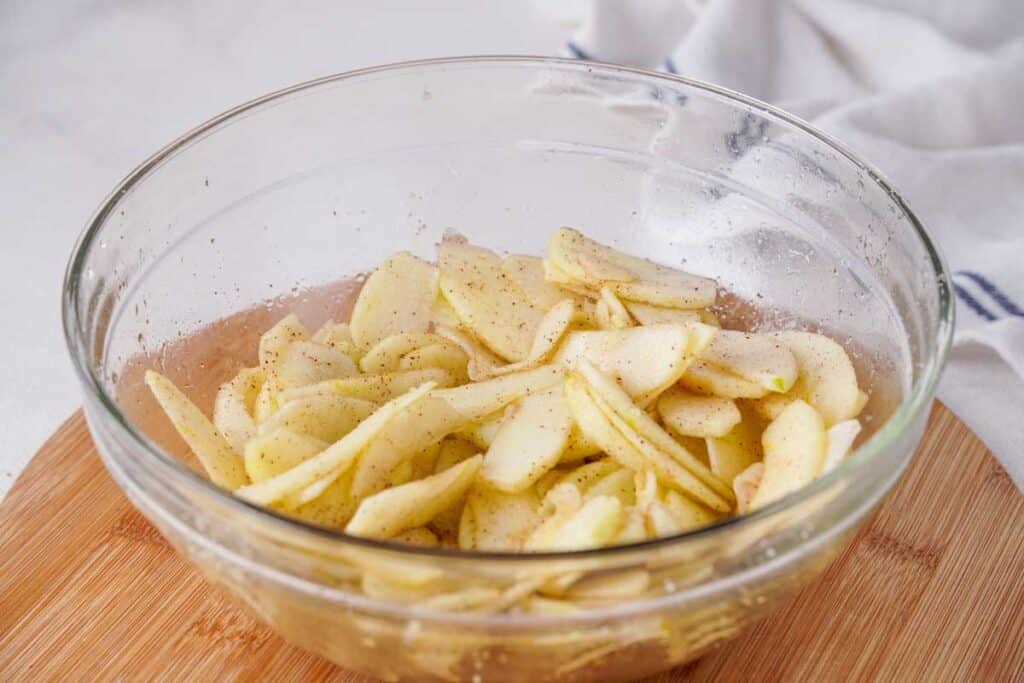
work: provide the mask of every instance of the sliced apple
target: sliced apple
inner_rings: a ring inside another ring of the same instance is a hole
[[[432,308],[438,294],[438,269],[407,252],[399,252],[390,257],[378,266],[363,285],[351,315],[350,330],[353,339],[358,347],[368,350],[383,339],[399,332],[424,332],[429,328]]]
[[[342,526],[351,518],[357,506],[357,501],[349,496],[349,487],[351,479],[351,469],[349,472],[332,481],[321,493],[312,499],[290,510],[290,514],[315,524],[331,528],[336,528]]]
[[[569,333],[554,357],[554,362],[572,367],[584,358],[619,381],[628,394],[643,404],[651,400],[682,377],[693,360],[710,342],[715,332],[714,328],[697,323],[688,327],[677,325],[664,325],[609,331],[578,331]]]
[[[481,550],[517,551],[521,549],[528,536],[542,521],[539,511],[540,502],[535,492],[529,489],[516,493],[505,493],[484,487],[478,487],[471,490],[465,504],[472,507],[476,530],[475,539],[475,548]]]
[[[352,431],[317,455],[302,463],[269,479],[237,489],[234,494],[252,503],[266,505],[300,491],[326,477],[333,481],[350,467],[360,453],[394,417],[423,400],[435,385],[426,383],[384,404]]]
[[[293,343],[297,341],[308,341],[310,336],[308,331],[294,314],[289,314],[280,320],[260,337],[258,352],[259,365],[264,375],[267,392],[272,397],[275,392],[283,388],[278,373],[278,368],[286,350]]]
[[[566,597],[570,599],[581,600],[606,601],[620,601],[634,598],[646,592],[651,587],[651,575],[647,570],[638,568],[596,575],[585,578],[575,583],[569,588]]]
[[[852,449],[854,443],[861,430],[861,423],[855,419],[851,419],[833,425],[827,431],[827,445],[822,474],[829,472],[840,464],[846,457]]]
[[[799,374],[797,381],[789,393],[811,404],[824,418],[827,425],[833,425],[856,416],[863,405],[854,367],[843,347],[826,336],[802,331],[774,332],[774,336],[785,344],[797,359]]]
[[[766,428],[762,437],[765,471],[757,491],[751,503],[751,509],[762,507],[777,500],[811,482],[821,473],[827,448],[827,437],[825,423],[821,414],[809,404],[801,400],[795,400]]]
[[[679,384],[692,392],[732,399],[739,398],[759,398],[769,393],[768,389],[760,385],[738,377],[702,359],[696,359],[688,365],[685,374],[679,379]]]
[[[491,368],[484,367],[476,373],[475,380],[481,380],[534,368],[544,363],[552,354],[574,320],[576,309],[574,302],[570,299],[563,299],[546,313],[539,324],[529,353],[525,359],[521,361]]]
[[[462,386],[436,390],[434,395],[447,401],[451,407],[463,415],[467,421],[474,421],[494,413],[523,396],[546,389],[562,381],[565,371],[560,367],[552,365],[545,365],[538,368]]]
[[[660,500],[656,500],[647,506],[646,513],[645,511],[648,530],[653,537],[660,538],[674,536],[681,533],[685,530],[667,505]]]
[[[604,476],[584,491],[584,500],[600,495],[607,495],[617,498],[625,507],[636,503],[635,478],[633,471],[619,467],[613,472]]]
[[[167,377],[149,369],[145,374],[145,382],[179,434],[198,459],[215,485],[233,491],[247,483],[247,478],[241,458],[210,421]]]
[[[609,287],[605,286],[599,290],[600,298],[596,304],[595,313],[599,328],[607,330],[624,329],[633,326],[635,323],[623,304]]]
[[[723,436],[739,423],[742,417],[740,412],[734,401],[717,397],[711,397],[692,394],[680,388],[671,388],[660,396],[657,405],[657,409],[666,427],[680,435],[705,438]]]
[[[393,417],[382,429],[377,432],[358,459],[351,489],[353,495],[359,499],[372,495],[385,488],[391,482],[394,470],[426,448],[438,443],[445,437],[466,424],[467,420],[462,414],[452,408],[448,402],[434,394],[430,394]]]
[[[426,527],[419,527],[400,533],[393,537],[392,540],[403,543],[425,547],[435,547],[439,545],[439,540],[435,534]]]
[[[785,343],[769,335],[721,329],[701,355],[701,359],[743,380],[759,385],[772,392],[785,393],[792,387],[797,378],[798,372],[797,361]]]
[[[622,527],[625,515],[621,502],[616,498],[609,496],[597,496],[583,503],[582,507],[574,514],[570,516],[541,544],[528,545],[527,549],[536,551],[541,550],[579,550],[602,547],[612,543]]]
[[[363,500],[345,528],[346,533],[358,536],[388,538],[413,528],[426,525],[439,513],[449,507],[462,497],[475,479],[483,456],[475,456],[439,474],[383,491]]]
[[[459,548],[463,550],[471,550],[475,548],[476,542],[476,528],[475,519],[472,507],[464,505],[461,508],[461,514],[459,518],[457,536],[457,543]]]
[[[259,368],[241,368],[233,379],[223,384],[219,389],[214,403],[213,416],[213,424],[237,454],[243,454],[246,441],[256,435],[256,422],[253,416],[256,399],[263,384],[263,374]]]
[[[716,515],[705,507],[671,490],[665,493],[663,502],[683,531],[690,530],[704,526],[716,520]]]
[[[443,344],[435,344],[419,348],[406,354],[400,359],[398,369],[403,371],[433,368],[441,368],[447,371],[456,378],[457,383],[462,384],[469,380],[467,369],[468,363],[468,357],[463,350],[456,345],[447,341]]]
[[[628,395],[607,375],[585,360],[579,364],[578,371],[592,389],[591,393],[597,400],[599,407],[604,402],[633,431],[683,467],[726,502],[731,500],[731,491],[702,463],[673,438],[645,412],[631,402]],[[627,433],[626,435],[636,446],[636,441]],[[717,505],[709,503],[715,509],[722,509]],[[703,497],[697,498],[705,502]],[[686,491],[692,495],[693,491]]]
[[[487,347],[508,361],[520,361],[527,357],[537,328],[543,316],[543,310],[533,304],[520,287],[502,270],[501,261],[493,252],[452,240],[446,240],[439,247],[440,286],[445,298],[452,306],[458,316]]]
[[[742,421],[737,424],[725,435],[718,437],[708,437],[706,442],[710,468],[722,481],[731,486],[734,478],[763,456],[761,439],[765,424],[747,408]]]
[[[623,525],[615,539],[614,544],[629,544],[641,542],[647,539],[648,537],[644,513],[634,507],[630,507],[625,510],[625,517]]]
[[[447,371],[437,368],[429,369],[404,371],[389,373],[357,376],[321,382],[315,384],[282,391],[279,396],[280,401],[286,402],[309,396],[324,395],[336,395],[365,400],[380,404],[390,401],[416,387],[429,382],[440,388],[454,386],[455,380]]]
[[[442,336],[425,332],[399,332],[383,339],[378,342],[361,358],[359,366],[363,373],[380,374],[399,370],[402,358],[408,354],[421,348],[438,345],[453,349],[455,353],[465,355],[457,344]],[[421,368],[404,368],[408,369],[423,369]]]
[[[516,493],[528,488],[557,464],[568,444],[574,422],[565,401],[562,386],[556,385],[549,389],[522,397],[507,413],[485,455],[481,471],[481,478],[496,489],[508,493]]]
[[[548,245],[548,258],[561,272],[588,287],[598,289],[603,285],[609,286],[622,298],[669,307],[687,309],[702,308],[715,302],[717,286],[714,280],[693,275],[625,254],[590,239],[570,228],[561,228],[553,233]]]
[[[254,482],[260,482],[266,480],[298,465],[326,449],[329,444],[320,439],[279,427],[251,439],[246,445],[244,453],[244,466],[250,480]]]
[[[568,445],[563,453],[561,461],[562,464],[569,464],[577,462],[591,456],[601,453],[601,448],[596,444],[590,441],[581,431],[578,426],[574,425]]]
[[[584,495],[596,484],[607,476],[623,469],[614,458],[603,458],[580,466],[562,475],[554,485],[571,484]],[[547,510],[553,509],[554,505],[552,501],[546,499],[545,506]]]
[[[278,392],[274,390],[269,382],[264,381],[257,395],[253,405],[253,418],[257,425],[269,418],[278,408]]]
[[[551,259],[545,257],[542,264],[546,281],[555,285],[560,288],[573,293],[585,299],[595,299],[599,296],[596,288],[587,287],[557,266]]]
[[[468,358],[466,371],[471,381],[479,381],[496,376],[495,370],[507,365],[502,359],[495,355],[475,338],[472,334],[457,326],[437,325],[434,330],[437,334],[453,342],[461,348]]]
[[[478,448],[486,451],[491,445],[501,426],[504,416],[504,409],[494,414],[469,423],[457,431],[457,435],[463,438]]]
[[[285,429],[330,443],[335,442],[353,429],[376,410],[376,404],[365,400],[335,395],[314,395],[298,398],[284,403],[275,414],[259,425],[258,433],[263,435],[278,429]]]
[[[356,363],[361,357],[364,351],[357,346],[352,338],[349,323],[336,323],[332,320],[328,320],[313,336],[312,341],[333,348],[346,354]]]
[[[543,263],[543,259],[534,256],[514,254],[505,258],[502,262],[502,269],[508,277],[514,281],[526,295],[534,305],[543,310],[548,310],[566,298],[567,291],[546,280]]]
[[[281,391],[290,388],[309,385],[328,380],[348,377],[358,373],[355,364],[349,356],[338,350],[311,341],[297,340],[285,347],[278,360],[275,369],[277,390]]]
[[[764,475],[765,467],[763,462],[756,462],[750,465],[734,478],[732,483],[737,501],[737,514],[744,514],[751,509],[751,504]]]
[[[694,310],[682,310],[651,305],[627,300],[622,302],[629,313],[640,325],[681,324],[686,325],[697,322],[705,322],[699,312]]]

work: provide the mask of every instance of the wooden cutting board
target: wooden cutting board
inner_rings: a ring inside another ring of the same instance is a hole
[[[911,466],[879,510],[840,558],[790,605],[740,637],[690,665],[656,677],[655,681],[957,680],[1024,681],[1024,498],[978,439],[943,406],[936,404],[923,442]],[[370,681],[287,644],[215,593],[130,505],[103,469],[79,411],[42,447],[0,507],[0,680],[330,680],[350,683]]]

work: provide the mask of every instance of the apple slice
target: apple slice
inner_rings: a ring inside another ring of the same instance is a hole
[[[380,492],[362,501],[345,528],[346,533],[357,536],[388,538],[413,528],[426,525],[438,514],[452,505],[463,496],[475,479],[483,457],[477,455],[439,474]]]
[[[439,246],[440,286],[445,298],[473,334],[495,353],[509,361],[520,361],[527,357],[537,328],[543,316],[543,310],[534,305],[522,290],[502,269],[500,259],[490,251],[448,239]]]
[[[298,492],[324,478],[335,479],[351,467],[356,458],[387,424],[397,415],[421,402],[434,387],[433,383],[426,383],[384,404],[352,431],[314,457],[272,478],[237,489],[234,494],[252,503],[266,505]]]
[[[824,419],[818,411],[806,402],[798,399],[794,401],[766,428],[762,438],[765,470],[756,494],[751,502],[751,509],[762,507],[777,500],[811,482],[821,473],[827,448],[827,437]]]
[[[392,481],[393,471],[427,447],[440,442],[445,437],[465,425],[467,421],[463,415],[452,408],[448,402],[433,393],[428,395],[414,405],[397,414],[377,433],[359,457],[351,489],[352,495],[359,499],[375,494],[385,488]]]
[[[311,340],[342,352],[349,356],[357,364],[364,351],[356,345],[351,335],[349,323],[336,323],[332,320],[325,323],[313,336]]]
[[[623,304],[609,287],[605,286],[599,290],[600,298],[596,304],[595,313],[599,328],[607,330],[622,329],[634,326],[635,323]]]
[[[403,532],[393,537],[392,540],[403,543],[426,547],[435,547],[439,545],[439,540],[435,534],[426,527],[419,527]]]
[[[623,525],[615,539],[614,544],[616,545],[629,544],[641,542],[648,538],[648,533],[644,513],[635,507],[630,507],[625,510],[625,519]]]
[[[623,525],[625,517],[623,507],[618,499],[610,496],[597,496],[584,503],[577,512],[570,516],[541,543],[535,541],[532,545],[528,543],[526,549],[535,551],[542,550],[579,550],[602,547],[613,542]]]
[[[482,344],[470,333],[458,326],[437,325],[434,332],[458,345],[466,355],[468,359],[466,370],[470,380],[479,381],[495,376],[495,371],[505,365],[505,361],[494,354]]]
[[[727,399],[696,395],[675,387],[662,394],[657,404],[657,409],[666,427],[680,435],[705,438],[724,436],[740,422],[742,416],[734,401]]]
[[[278,368],[286,350],[293,343],[297,341],[308,341],[310,336],[308,331],[294,314],[289,314],[280,320],[260,337],[258,348],[258,354],[259,364],[265,379],[264,384],[270,397],[283,388],[278,373]]]
[[[655,500],[647,506],[645,514],[648,528],[651,534],[657,538],[663,538],[678,535],[684,531],[683,527],[673,514],[666,504],[659,500]]]
[[[560,462],[563,464],[569,464],[577,462],[591,456],[601,453],[601,448],[596,444],[590,441],[574,423],[574,427],[570,436],[569,443],[563,454]]]
[[[215,485],[233,491],[246,484],[247,479],[242,460],[207,417],[166,377],[149,369],[145,374],[145,382],[179,434],[198,459]]]
[[[535,492],[529,489],[516,493],[505,493],[480,486],[471,489],[465,505],[472,507],[476,530],[475,541],[475,548],[481,550],[517,551],[521,549],[527,538],[542,521],[539,511],[540,502]],[[486,465],[486,457],[481,468]]]
[[[349,490],[351,475],[351,469],[345,474],[340,476],[328,485],[319,495],[289,511],[291,515],[319,525],[331,528],[337,528],[346,523],[354,513],[358,502],[349,496]]]
[[[708,509],[673,490],[669,490],[665,493],[663,501],[666,507],[679,525],[682,531],[688,531],[711,523],[716,520],[716,515]]]
[[[722,481],[731,486],[735,478],[755,462],[761,460],[763,454],[761,440],[765,424],[747,408],[742,412],[743,420],[737,424],[725,435],[718,437],[710,437],[706,439],[707,451],[711,469]]]
[[[462,384],[469,381],[467,369],[468,363],[468,357],[463,350],[456,345],[447,340],[444,344],[435,344],[419,348],[404,355],[399,362],[398,369],[403,371],[433,368],[440,368],[445,370],[455,377],[458,384]]]
[[[424,383],[431,382],[441,388],[453,386],[456,381],[447,371],[437,368],[369,375],[362,375],[321,382],[311,385],[284,390],[279,395],[279,400],[283,403],[303,397],[319,395],[336,395],[364,400],[379,404],[389,401]]]
[[[797,379],[798,371],[796,359],[784,343],[770,335],[743,332],[723,329],[718,332],[701,355],[701,359],[743,380],[759,385],[772,392],[784,393],[788,391]]]
[[[577,295],[585,300],[595,299],[599,296],[597,290],[586,286],[561,269],[553,262],[548,258],[544,258],[542,264],[545,278],[547,282],[551,283],[560,288]]]
[[[584,501],[596,496],[605,495],[617,498],[625,507],[636,503],[636,494],[634,480],[636,475],[633,471],[619,467],[613,472],[606,475],[585,490],[584,494]]]
[[[590,489],[605,477],[623,469],[614,458],[603,458],[598,460],[582,465],[564,474],[555,482],[555,486],[566,483],[571,484],[583,494],[587,493]],[[554,506],[552,500],[545,500],[545,507],[549,512]]]
[[[769,393],[768,389],[760,385],[738,377],[702,359],[698,358],[692,361],[688,366],[685,373],[679,380],[679,384],[692,392],[702,394],[732,399],[739,398],[760,398]]]
[[[548,310],[567,297],[567,291],[546,280],[543,259],[534,256],[514,254],[505,258],[502,262],[502,270],[509,278],[517,284],[535,306],[542,310]]]
[[[504,416],[503,410],[476,421],[471,422],[458,430],[456,434],[480,449],[487,450],[491,445],[501,426]]]
[[[861,424],[856,418],[835,424],[827,430],[827,442],[826,453],[822,473],[827,473],[839,465],[846,457],[852,449],[854,443],[861,430]]]
[[[457,540],[458,547],[463,550],[471,550],[475,548],[476,540],[476,526],[473,508],[469,506],[463,505],[461,509],[461,514],[458,521]]]
[[[349,356],[338,350],[309,341],[296,340],[285,348],[276,364],[277,391],[281,391],[285,389],[313,384],[318,382],[352,376],[359,372]]]
[[[701,462],[676,441],[645,412],[631,402],[628,395],[610,378],[585,360],[579,364],[578,371],[592,389],[591,393],[597,400],[599,406],[604,402],[636,434],[652,444],[660,451],[682,466],[702,483],[727,501],[731,500],[731,490],[724,484]],[[710,504],[715,509],[720,509],[716,504]],[[703,497],[697,497],[705,503]],[[693,491],[685,490],[692,495]]]
[[[400,332],[382,339],[369,350],[360,360],[359,366],[363,373],[380,374],[399,370],[402,358],[412,352],[429,346],[440,345],[452,349],[454,353],[465,355],[456,343],[440,335],[423,332]]]
[[[641,325],[680,324],[686,325],[698,322],[706,322],[697,310],[684,310],[668,308],[630,301],[624,301],[623,304],[633,318]]]
[[[517,493],[532,486],[540,477],[556,465],[568,444],[573,424],[572,416],[565,402],[562,386],[556,385],[546,390],[525,396],[509,409],[485,455],[481,471],[481,479],[496,489],[508,493]]]
[[[278,392],[274,390],[269,382],[264,381],[258,392],[253,405],[253,418],[257,425],[269,418],[278,408]]]
[[[577,331],[569,333],[554,357],[554,362],[572,367],[584,358],[619,381],[628,394],[643,404],[651,400],[682,377],[693,360],[711,342],[715,329],[698,323],[688,327],[677,325],[664,325],[609,331]]]
[[[438,269],[407,252],[398,252],[380,264],[365,282],[353,309],[350,322],[350,333],[356,345],[364,350],[368,350],[383,339],[400,332],[425,332],[429,328],[432,308],[438,293]]]
[[[718,285],[713,280],[693,275],[622,253],[588,238],[575,230],[563,227],[553,233],[548,245],[548,258],[562,273],[594,290],[606,285],[622,298],[663,306],[685,309],[703,308],[715,302]]]
[[[434,395],[447,401],[452,408],[462,414],[467,422],[475,421],[494,413],[523,396],[546,389],[562,381],[564,374],[563,368],[552,365],[545,365],[535,369],[519,372],[489,380],[435,391]]]
[[[266,480],[298,465],[326,449],[329,444],[321,439],[291,431],[285,428],[279,427],[251,439],[246,445],[244,455],[244,466],[250,480],[254,482],[260,482]]]
[[[799,377],[789,393],[811,404],[824,418],[827,425],[833,425],[856,416],[863,405],[854,367],[843,347],[831,339],[823,335],[799,331],[783,331],[773,335],[787,346],[796,358],[799,368]]]
[[[737,500],[737,514],[744,514],[750,510],[751,502],[756,493],[764,474],[764,462],[755,462],[749,466],[734,478],[733,485]]]
[[[527,357],[523,360],[518,362],[489,368],[485,366],[476,371],[474,381],[482,380],[535,368],[544,363],[552,354],[559,343],[574,321],[576,309],[574,302],[570,299],[563,299],[547,312],[541,320],[536,330],[536,334]]]
[[[651,576],[648,570],[637,568],[590,576],[579,581],[571,586],[566,595],[567,599],[578,600],[611,601],[618,602],[635,597],[647,591],[651,585]]]
[[[315,395],[298,398],[284,403],[275,414],[259,425],[258,434],[263,435],[282,428],[300,434],[310,436],[330,444],[341,438],[374,412],[376,404],[364,400],[347,397],[336,395]]]
[[[213,424],[238,455],[243,453],[246,442],[256,434],[256,423],[253,417],[255,402],[263,383],[263,374],[259,368],[241,368],[233,379],[223,384],[219,389],[214,403]]]

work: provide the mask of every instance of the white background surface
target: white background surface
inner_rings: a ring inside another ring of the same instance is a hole
[[[0,450],[0,499],[41,443],[80,404],[79,391],[64,346],[60,322],[60,284],[67,258],[78,233],[108,191],[142,160],[185,131],[224,110],[265,93],[312,78],[364,66],[416,58],[481,53],[557,54],[570,30],[556,16],[522,0],[466,0],[337,2],[230,0],[159,3],[151,2],[67,0],[60,2],[0,2],[0,290],[0,424],[5,442]]]

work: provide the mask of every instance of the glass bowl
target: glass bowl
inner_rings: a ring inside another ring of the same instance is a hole
[[[630,680],[692,659],[773,609],[822,571],[897,479],[919,441],[950,340],[952,317],[945,266],[921,225],[878,173],[833,140],[781,111],[712,85],[623,67],[554,59],[485,56],[406,63],[328,77],[266,96],[217,117],[164,148],[130,175],[102,205],[76,246],[66,277],[63,302],[67,342],[83,387],[85,414],[103,462],[133,504],[203,573],[284,637],[345,667],[392,680]],[[400,248],[430,259],[441,236],[454,230],[491,249],[541,254],[551,229],[568,224],[616,247],[720,280],[724,315],[748,327],[813,326],[845,342],[870,393],[864,440],[841,467],[774,505],[673,538],[586,552],[519,555],[418,548],[349,537],[338,530],[313,527],[246,504],[208,484],[141,384],[142,370],[152,366],[166,373],[208,411],[216,385],[254,358],[256,337],[284,310],[297,310],[310,327],[346,311],[355,277]],[[602,603],[580,610],[550,599],[548,611],[526,613],[515,608],[524,595],[558,596],[608,584],[618,574],[646,577],[642,589],[611,591]],[[500,593],[504,611],[449,611],[427,598],[473,588]]]

